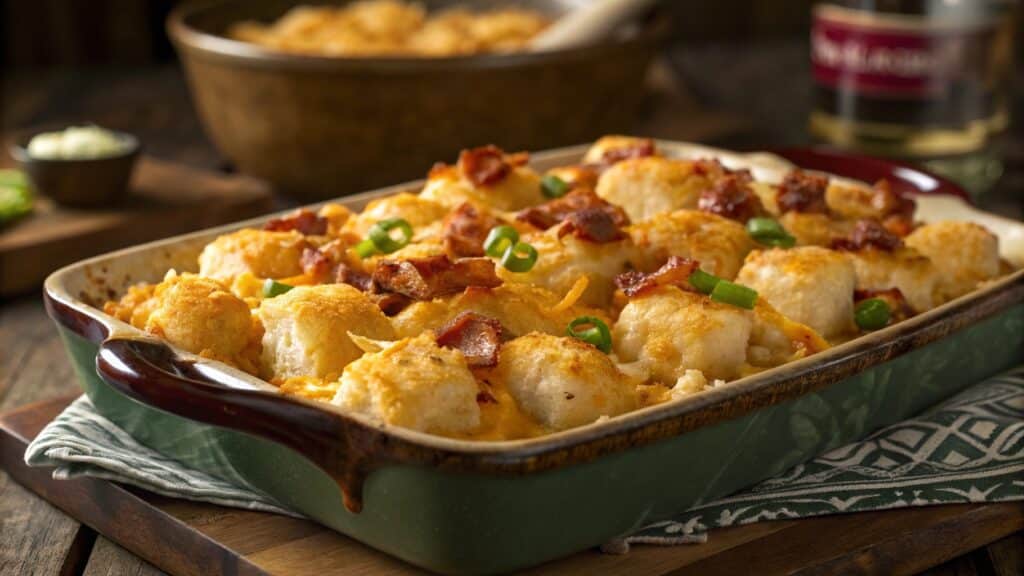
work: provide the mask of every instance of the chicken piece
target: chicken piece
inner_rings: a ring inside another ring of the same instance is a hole
[[[327,218],[319,215],[306,208],[301,208],[286,214],[272,218],[264,223],[262,230],[267,231],[283,232],[296,231],[306,236],[323,236],[327,234],[330,226]]]
[[[972,291],[982,282],[993,279],[1000,274],[1000,260],[998,238],[984,227],[970,222],[945,221],[921,226],[904,239],[906,244],[931,259],[938,273],[938,289],[940,301],[947,301]]]
[[[746,359],[746,352],[753,325],[752,312],[729,305],[716,302],[703,295],[684,291],[672,286],[663,286],[631,300],[622,311],[613,329],[614,350],[622,362],[640,361],[654,380],[670,385],[691,369],[700,370],[707,378],[728,380],[737,377]]]
[[[201,356],[227,363],[250,373],[255,373],[259,351],[259,328],[254,324],[250,310],[244,301],[234,295],[219,281],[190,274],[171,276],[154,288],[151,300],[144,306],[150,310],[142,328],[174,345]]]
[[[540,175],[524,164],[525,158],[514,155],[506,155],[494,146],[462,151],[457,166],[439,165],[432,169],[421,193],[422,198],[438,202],[451,210],[466,202],[498,210],[511,211],[519,210],[545,201],[540,184]]]
[[[781,215],[778,220],[789,233],[796,238],[796,244],[803,246],[815,246],[830,247],[834,239],[844,237],[850,232],[854,225],[853,221],[840,221],[832,219],[827,214],[815,213],[806,213],[791,211]]]
[[[827,349],[830,345],[818,332],[806,325],[790,319],[779,312],[764,298],[759,298],[753,311],[754,320],[747,351],[747,370],[754,370],[772,368]]]
[[[559,227],[554,227],[542,233],[533,234],[523,238],[538,251],[537,263],[527,272],[513,272],[499,266],[497,270],[499,277],[506,282],[518,282],[538,285],[559,294],[567,293],[582,276],[587,276],[589,283],[581,299],[584,304],[602,307],[610,304],[615,288],[613,282],[616,275],[624,271],[627,263],[634,255],[633,244],[627,235],[621,240],[603,243],[598,243],[578,238],[574,234],[558,237]]]
[[[596,187],[599,175],[599,168],[594,165],[575,165],[561,166],[550,169],[544,174],[547,176],[555,176],[575,189],[581,188],[592,189]]]
[[[697,260],[703,270],[726,279],[734,279],[748,253],[755,246],[743,225],[723,217],[694,210],[679,210],[627,228],[636,248],[636,264],[641,270],[648,271],[654,270],[664,264],[670,256],[681,256]]]
[[[915,207],[914,201],[897,194],[886,180],[881,180],[872,187],[850,183],[831,181],[825,192],[825,200],[829,210],[834,216],[849,220],[867,219],[884,220],[888,217],[901,214],[908,218],[913,214]]]
[[[524,283],[506,283],[501,286],[489,289],[471,288],[450,298],[415,302],[391,319],[399,337],[411,337],[428,330],[435,330],[443,326],[462,313],[470,311],[498,320],[510,336],[521,336],[534,331],[557,335],[565,334],[568,324],[578,316],[596,316],[610,322],[602,311],[579,304],[563,305],[561,297],[547,289]]]
[[[450,209],[443,204],[427,198],[405,192],[400,193],[371,201],[361,213],[349,219],[342,230],[363,239],[373,225],[385,219],[396,218],[404,219],[412,226],[416,240],[436,234],[441,221]]]
[[[345,226],[354,216],[353,212],[344,205],[333,203],[328,203],[323,205],[317,213],[318,217],[323,219],[327,225],[326,233],[330,236],[337,236],[343,232]]]
[[[635,409],[637,403],[635,383],[622,374],[608,356],[592,346],[574,338],[537,333],[531,333],[508,342],[502,348],[496,374],[522,410],[542,424],[554,430],[561,430],[590,423],[602,416],[613,416]]]
[[[920,313],[933,308],[937,302],[938,273],[931,260],[913,248],[900,247],[892,251],[888,251],[871,248],[847,252],[855,267],[857,279],[856,290],[875,291],[897,288],[901,291],[907,302],[915,312]]]
[[[748,255],[744,264],[737,277],[738,282],[754,289],[776,309],[788,318],[807,325],[827,338],[835,337],[853,330],[853,302],[856,277],[854,266],[848,257],[843,253],[814,246],[805,246],[786,250],[778,249],[755,251]]]
[[[402,339],[377,352],[369,353],[348,365],[341,376],[339,388],[332,402],[344,409],[369,416],[384,423],[434,434],[453,435],[470,433],[480,425],[480,409],[477,403],[479,387],[461,351],[438,346],[432,334],[426,333],[413,338]]]
[[[278,380],[298,376],[312,376],[335,380],[348,364],[362,355],[362,351],[348,336],[348,332],[374,339],[394,339],[394,331],[390,323],[377,306],[363,293],[347,284],[329,284],[312,286],[298,286],[280,296],[263,300],[256,313],[264,328],[262,362],[264,376]]]
[[[623,208],[632,222],[637,223],[653,218],[657,215],[681,209],[696,209],[701,192],[709,186],[709,179],[700,171],[695,169],[696,163],[692,161],[654,157],[642,157],[616,163],[601,175],[596,190],[597,194],[606,200]]]
[[[200,269],[199,275],[229,282],[244,273],[249,273],[258,278],[285,278],[301,274],[303,270],[301,260],[303,252],[310,245],[302,233],[295,231],[272,231],[244,229],[217,238],[212,242],[206,245],[198,259]]]
[[[421,193],[422,198],[438,202],[449,209],[454,209],[465,201],[499,210],[510,211],[518,210],[546,201],[540,190],[540,176],[527,167],[517,167],[511,171],[507,177],[493,185],[478,186],[450,174],[432,175]]]
[[[652,139],[618,135],[608,135],[600,138],[589,147],[583,158],[583,164],[610,164],[617,160],[634,157],[654,156],[658,154]]]

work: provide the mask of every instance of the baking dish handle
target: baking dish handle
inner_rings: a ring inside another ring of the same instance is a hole
[[[349,425],[340,416],[285,395],[259,390],[238,379],[238,387],[215,381],[193,362],[180,357],[169,347],[161,342],[147,339],[112,337],[101,344],[96,361],[96,372],[118,391],[149,406],[189,419],[254,435],[283,445],[301,454],[327,473],[340,485],[346,507],[355,513],[360,510],[362,481],[372,468],[368,466],[367,451],[358,449],[363,438],[358,427]]]
[[[870,183],[883,179],[888,180],[895,192],[902,194],[951,195],[970,202],[970,196],[961,186],[943,177],[908,163],[856,154],[824,147],[796,147],[770,150],[775,154],[802,168],[829,173]]]

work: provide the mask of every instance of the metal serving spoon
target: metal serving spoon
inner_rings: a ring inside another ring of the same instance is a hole
[[[529,47],[530,51],[542,51],[566,48],[590,43],[609,34],[621,25],[646,9],[658,0],[595,0],[585,6],[568,12],[531,41]]]

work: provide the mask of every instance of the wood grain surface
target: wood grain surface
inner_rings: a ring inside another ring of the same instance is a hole
[[[89,569],[100,570],[120,553],[118,544],[173,574],[334,574],[411,575],[423,572],[312,522],[266,513],[243,511],[158,496],[97,479],[53,480],[46,469],[27,469],[20,457],[31,438],[70,402],[70,396],[28,405],[0,416],[0,464],[16,479],[105,537],[92,553],[99,558]],[[637,546],[627,555],[608,555],[590,551],[525,572],[537,576],[586,574],[659,575],[740,574],[748,572],[754,558],[760,574],[850,574],[881,575],[914,574],[1024,529],[1024,502],[984,505],[956,505],[842,515],[793,521],[769,522],[714,531],[706,545],[663,547]],[[1012,551],[1003,545],[990,552],[990,563],[1014,569]],[[150,570],[140,560],[131,570]]]
[[[33,213],[5,228],[0,235],[0,296],[22,293],[37,287],[47,275],[60,267],[88,257],[118,248],[251,217],[270,211],[274,205],[270,188],[262,182],[245,176],[224,174],[142,156],[138,164],[130,186],[131,193],[116,205],[100,209],[71,209],[60,206],[43,196],[38,197]]]

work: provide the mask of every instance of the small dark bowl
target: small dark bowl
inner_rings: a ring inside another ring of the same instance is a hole
[[[124,196],[141,148],[138,139],[130,134],[114,131],[115,135],[127,145],[126,150],[116,155],[82,159],[48,159],[32,157],[28,152],[28,143],[38,131],[17,138],[10,148],[10,153],[30,179],[36,191],[63,205],[77,207],[96,207],[109,205]]]

